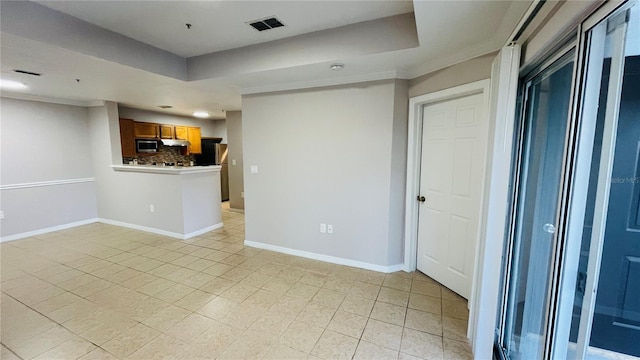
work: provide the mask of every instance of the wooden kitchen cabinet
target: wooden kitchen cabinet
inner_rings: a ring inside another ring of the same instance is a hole
[[[188,140],[187,126],[175,126],[175,131],[174,136],[175,134],[175,139],[182,140]]]
[[[170,125],[162,125],[161,123],[160,128],[160,138],[163,139],[174,139],[174,127]]]
[[[119,121],[120,132],[121,148],[123,157],[135,157],[136,155],[135,139],[134,132],[134,120],[130,119],[120,118]]]
[[[134,122],[134,134],[135,138],[154,138],[154,139],[159,137],[159,125],[154,123]]]
[[[187,148],[190,154],[202,154],[201,139],[201,129],[198,127],[187,127],[187,133],[188,141],[192,144]]]

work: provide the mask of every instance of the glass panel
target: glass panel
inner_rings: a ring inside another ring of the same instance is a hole
[[[580,347],[580,327],[585,325],[584,302],[588,281],[588,263],[594,260],[592,244],[597,244],[602,247],[599,269],[595,268],[598,276],[598,283],[594,311],[586,314],[592,322],[590,334],[585,333],[590,346],[585,357],[591,359],[624,359],[625,355],[640,356],[640,147],[640,7],[636,6],[621,15],[613,16],[608,22],[602,69],[600,95],[596,122],[593,153],[580,257],[570,341],[577,344],[571,348]],[[602,191],[608,191],[608,201],[599,207],[597,201]],[[604,240],[595,229],[599,221],[604,225]],[[622,76],[614,71],[617,62],[623,66]],[[611,135],[607,137],[606,126],[614,126]],[[613,149],[613,156],[607,156],[606,147]],[[615,116],[612,106],[619,107],[619,115]],[[602,179],[608,182],[607,187],[602,184]],[[620,93],[619,103],[614,97]],[[606,177],[599,176],[604,170]]]
[[[527,84],[525,97],[526,115],[524,121],[522,150],[518,189],[512,259],[508,289],[507,307],[503,343],[507,356],[512,359],[539,359],[543,357],[548,306],[549,285],[554,248],[558,201],[561,188],[563,161],[572,83],[573,59],[568,54]]]

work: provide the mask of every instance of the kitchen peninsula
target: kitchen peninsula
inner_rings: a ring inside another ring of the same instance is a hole
[[[129,220],[125,223],[118,221],[105,221],[105,222],[181,239],[188,239],[222,227],[220,180],[220,166],[199,166],[187,167],[165,166],[123,165],[111,165],[114,178],[119,184],[123,184],[124,190],[115,195],[132,205],[119,211],[118,217]],[[135,218],[135,223],[130,221]]]
[[[124,186],[123,191],[115,195],[132,205],[121,209],[118,216],[129,220],[126,224],[118,221],[110,221],[115,225],[124,226],[181,239],[188,239],[213,230],[222,227],[220,181],[220,166],[199,166],[187,167],[165,166],[123,165],[111,165],[115,181]],[[129,219],[135,219],[135,224]]]
[[[176,175],[193,174],[197,173],[216,172],[220,172],[222,167],[220,165],[202,166],[173,166],[151,165],[112,165],[111,167],[116,171],[163,174]]]
[[[106,205],[101,209],[100,221],[116,225],[181,239],[188,239],[222,227],[220,180],[221,166],[168,166],[145,164],[129,165],[129,152],[138,136],[122,138],[127,129],[123,129],[123,122],[118,120],[117,115],[109,118],[108,125],[115,130],[109,147],[109,157],[113,160],[106,169],[98,167],[96,171],[105,173],[101,177],[106,181],[97,184],[101,203]],[[139,153],[134,150],[133,159],[147,161],[154,155],[165,161],[189,164],[190,154],[198,152],[194,141],[184,148],[159,146],[159,152],[153,155]],[[147,137],[155,141],[161,141],[160,130],[157,139]],[[163,149],[172,152],[162,153]],[[177,158],[181,155],[186,157]]]

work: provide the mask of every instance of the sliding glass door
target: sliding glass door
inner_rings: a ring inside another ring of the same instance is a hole
[[[525,109],[521,134],[520,165],[516,181],[517,195],[515,202],[512,257],[509,279],[510,284],[506,306],[503,343],[508,345],[505,349],[507,357],[513,359],[541,358],[544,352],[547,312],[549,308],[550,282],[557,239],[558,202],[562,187],[562,173],[567,125],[571,93],[571,82],[574,63],[571,55],[567,54],[528,81],[525,86]]]
[[[523,77],[521,83],[521,117],[514,155],[512,208],[505,254],[503,296],[496,340],[497,356],[510,359],[637,359],[640,355],[640,7],[628,2],[577,33],[576,39],[555,52],[536,70]]]
[[[587,186],[576,190],[584,192],[585,214],[583,220],[578,270],[579,281],[575,289],[574,308],[571,324],[569,355],[580,358],[624,358],[628,356],[640,357],[640,67],[640,6],[634,6],[628,9],[623,9],[589,31],[589,67],[586,82],[587,87],[597,88],[599,98],[591,103],[585,103],[582,118],[585,136],[593,138],[590,168],[578,174],[589,180]]]

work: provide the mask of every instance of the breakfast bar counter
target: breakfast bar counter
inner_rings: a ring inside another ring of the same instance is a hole
[[[170,166],[148,165],[110,165],[116,171],[128,172],[151,173],[161,174],[180,175],[213,172],[220,172],[222,167],[221,165],[201,166]]]
[[[110,185],[118,191],[109,192],[109,200],[115,204],[127,204],[127,206],[118,206],[118,210],[109,214],[109,221],[114,224],[182,239],[187,239],[207,232],[222,227],[220,174],[221,166],[176,166],[111,164]]]

